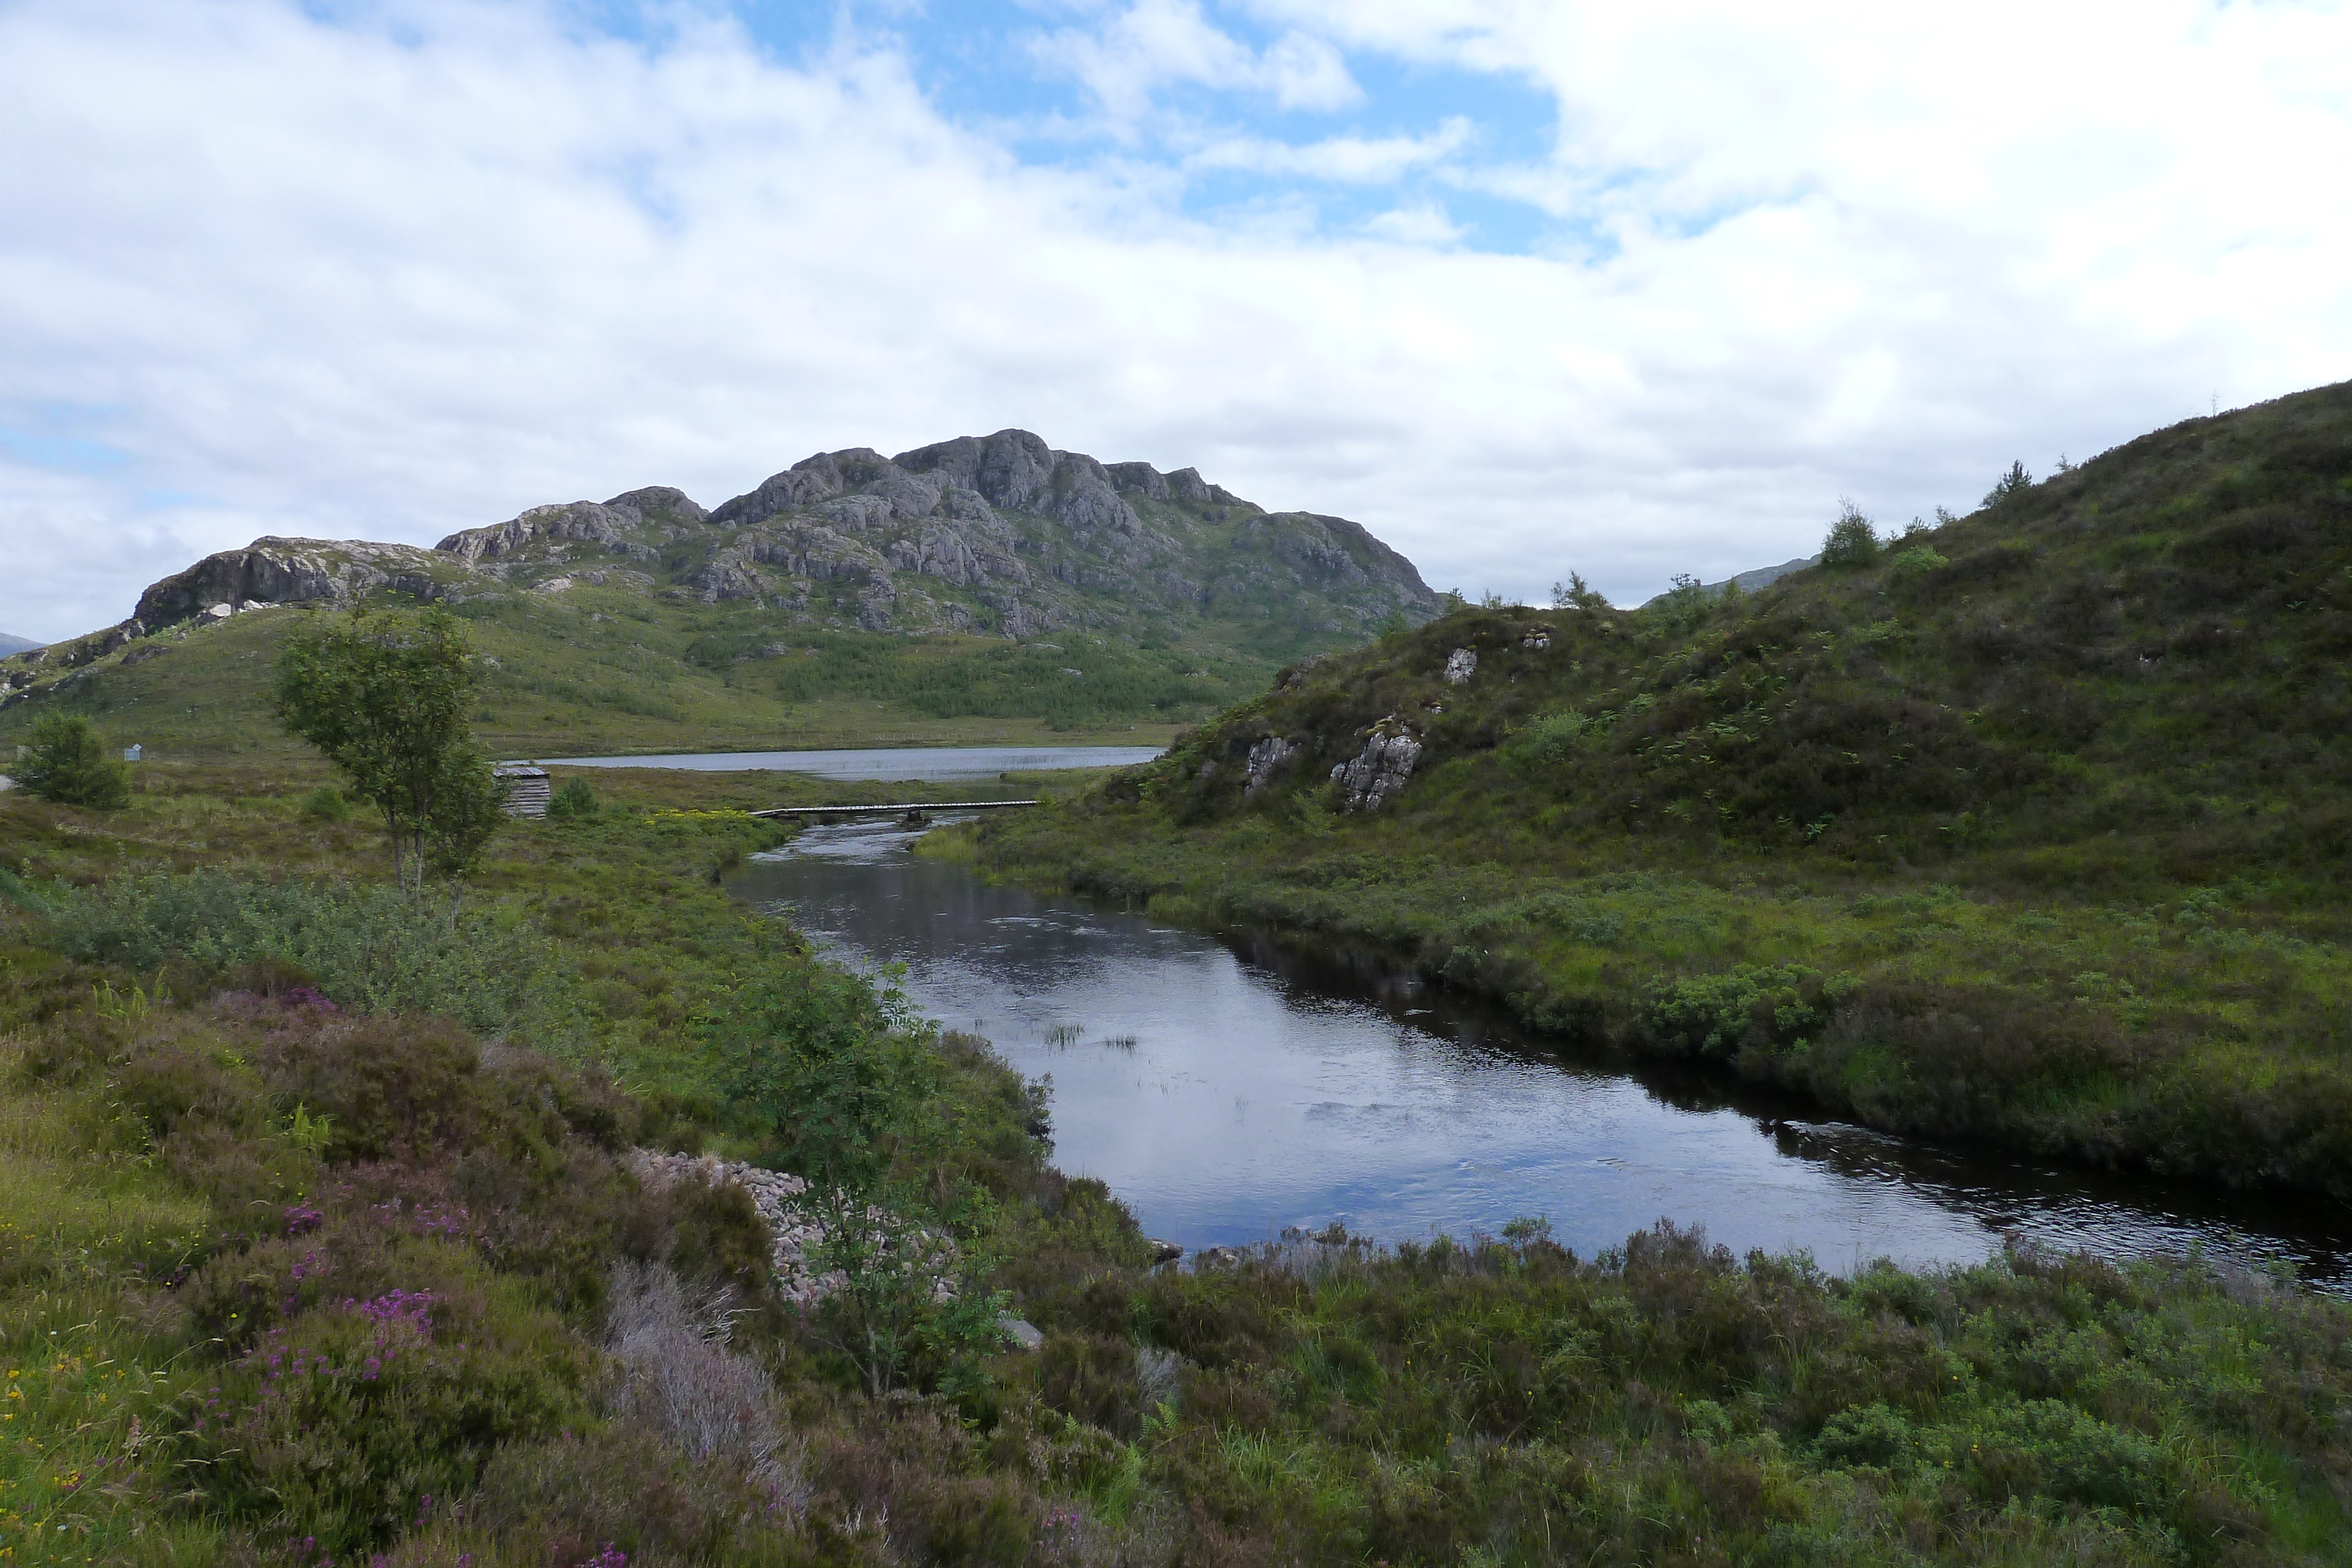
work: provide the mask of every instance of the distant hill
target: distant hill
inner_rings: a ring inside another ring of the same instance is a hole
[[[39,642],[0,632],[0,657],[39,648],[43,645]]]
[[[1819,564],[1821,556],[1817,555],[1795,559],[1777,565],[1753,569],[1717,582],[1699,584],[1699,592],[1710,596],[1720,596],[1727,588],[1735,586],[1745,593],[1758,591],[1792,573]],[[1655,603],[1667,598],[1675,591],[1670,590],[1654,597],[1646,603]]]
[[[194,746],[254,741],[262,650],[283,633],[278,611],[377,597],[435,601],[473,622],[490,665],[479,729],[495,747],[518,753],[977,737],[1019,728],[1113,733],[1205,716],[1299,654],[1363,641],[1382,624],[1428,620],[1439,603],[1410,562],[1349,519],[1300,512],[1269,513],[1198,476],[1055,450],[1028,432],[1006,431],[885,456],[864,448],[816,455],[709,510],[672,487],[534,507],[501,524],[456,532],[434,547],[271,538],[209,557],[150,586],[122,626],[0,664],[1,704],[51,692],[100,712],[142,705],[137,727],[152,740]]]

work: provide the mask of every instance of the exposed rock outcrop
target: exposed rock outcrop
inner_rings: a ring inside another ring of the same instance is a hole
[[[463,531],[444,538],[434,548],[473,567],[520,553],[536,544],[576,540],[638,559],[656,559],[659,551],[632,537],[645,526],[648,506],[662,518],[683,517],[698,523],[708,514],[681,493],[665,486],[631,492],[602,504],[584,501],[532,507],[502,524]]]
[[[388,590],[427,599],[448,596],[444,579],[452,575],[448,559],[415,547],[360,541],[329,541],[266,537],[242,549],[218,552],[147,588],[132,618],[151,630],[196,618],[215,605],[259,601],[275,604],[341,601]]]
[[[1269,736],[1259,740],[1248,752],[1245,793],[1254,794],[1265,788],[1301,756],[1303,746],[1297,741],[1279,736]]]
[[[1345,791],[1343,810],[1375,810],[1400,793],[1410,779],[1423,750],[1422,741],[1393,715],[1373,727],[1360,755],[1333,768],[1331,777]]]

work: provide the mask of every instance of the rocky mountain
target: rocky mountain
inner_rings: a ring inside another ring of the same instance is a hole
[[[1164,475],[1144,462],[1105,465],[1086,455],[1053,450],[1030,432],[1009,430],[885,456],[862,447],[813,455],[709,511],[673,487],[645,487],[606,499],[536,507],[505,522],[451,534],[430,551],[404,546],[270,538],[208,558],[148,589],[132,618],[150,631],[247,603],[291,603],[390,591],[456,602],[518,592],[560,593],[578,584],[624,587],[677,601],[757,605],[772,612],[775,630],[822,625],[883,632],[980,632],[1020,640],[1073,627],[1178,635],[1190,622],[1240,622],[1244,638],[1287,643],[1359,636],[1392,613],[1421,621],[1436,612],[1436,599],[1409,561],[1350,520],[1300,512],[1270,514],[1185,469]]]
[[[1197,718],[1295,657],[1361,642],[1381,627],[1427,622],[1441,606],[1411,563],[1351,520],[1304,512],[1269,513],[1200,476],[1053,449],[1033,433],[1009,430],[886,455],[862,447],[814,455],[711,509],[670,486],[532,507],[501,523],[453,532],[434,547],[272,537],[210,556],[149,586],[125,622],[86,637],[0,661],[0,706],[61,686],[100,701],[107,675],[185,645],[213,664],[257,652],[187,642],[188,632],[280,606],[333,604],[381,596],[435,601],[455,609],[501,651],[491,683],[536,716],[509,734],[517,747],[585,728],[608,743],[720,744],[708,724],[678,716],[732,706],[772,730],[811,705],[851,697],[911,721],[1028,717],[1062,727]],[[169,700],[186,715],[212,710],[184,697],[211,689],[184,667]],[[242,672],[214,671],[238,691]]]
[[[0,657],[33,650],[43,645],[33,640],[0,632]]]

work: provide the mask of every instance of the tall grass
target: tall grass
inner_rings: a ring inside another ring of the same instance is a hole
[[[567,961],[556,945],[512,913],[482,907],[445,890],[413,895],[383,885],[274,883],[201,869],[185,874],[154,873],[58,893],[49,923],[56,947],[67,956],[147,974],[182,967],[208,982],[251,966],[283,965],[311,983],[339,1005],[367,1013],[404,1013],[453,1018],[488,1037],[514,1036],[558,1055],[575,1055],[586,1042],[584,1023]]]

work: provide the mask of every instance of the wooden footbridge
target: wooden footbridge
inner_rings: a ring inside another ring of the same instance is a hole
[[[927,821],[931,814],[943,811],[1005,809],[1037,806],[1042,801],[1033,799],[1010,800],[937,801],[779,808],[749,812],[750,816],[771,819],[811,818],[824,819],[859,815],[899,815],[909,823]]]

